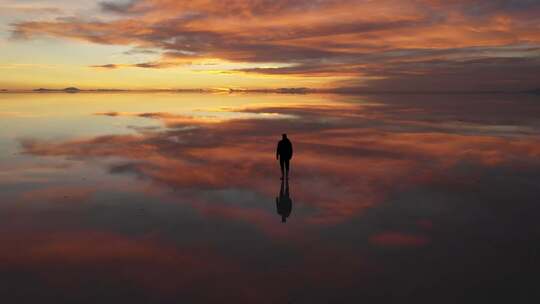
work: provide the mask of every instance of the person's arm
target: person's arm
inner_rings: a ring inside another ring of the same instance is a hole
[[[290,156],[292,160],[293,154],[293,146],[291,142],[290,147],[290,153],[291,151]]]

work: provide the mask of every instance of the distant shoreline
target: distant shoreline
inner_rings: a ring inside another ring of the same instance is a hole
[[[356,95],[481,95],[496,94],[521,95],[525,94],[540,95],[540,89],[536,90],[520,91],[374,91],[343,88],[333,89],[290,88],[266,89],[135,89],[131,90],[127,89],[80,89],[73,87],[62,89],[47,89],[43,88],[30,90],[18,90],[0,89],[0,94],[77,94],[100,93],[108,94],[113,93],[187,93],[210,94],[250,94],[254,93],[261,94],[277,94],[296,95],[319,94]]]

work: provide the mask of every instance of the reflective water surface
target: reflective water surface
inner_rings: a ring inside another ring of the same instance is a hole
[[[83,94],[0,94],[0,294],[7,303],[461,303],[487,303],[494,300],[507,300],[512,303],[532,303],[538,296],[536,282],[540,244],[540,97],[525,95],[383,95],[357,96],[254,94],[209,94],[139,93]],[[290,181],[282,183],[274,149],[283,132],[288,134],[294,146]]]

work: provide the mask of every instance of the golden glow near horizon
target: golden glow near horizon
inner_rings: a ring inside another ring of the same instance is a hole
[[[224,3],[220,1],[126,0],[95,1],[35,0],[24,1],[0,0],[0,89],[64,88],[70,85],[85,89],[268,88],[291,87],[332,88],[338,87],[389,90],[519,90],[535,88],[540,65],[540,21],[535,17],[540,11],[540,2],[519,0],[509,3],[484,0],[468,0],[449,3],[431,0],[424,0],[408,3],[393,0],[371,1],[285,1],[237,0]]]
[[[78,41],[65,41],[52,38],[42,39],[31,41],[16,41],[1,50],[4,56],[0,60],[0,73],[6,76],[1,79],[1,86],[12,89],[31,89],[41,87],[59,89],[69,86],[74,86],[84,89],[106,89],[110,88],[131,89],[164,89],[187,88],[242,88],[246,87],[269,88],[285,86],[292,81],[303,86],[318,86],[322,85],[322,79],[293,76],[272,76],[229,71],[246,68],[262,67],[267,68],[287,66],[287,64],[271,63],[260,65],[227,61],[218,59],[207,59],[165,68],[144,68],[133,66],[141,62],[159,60],[159,55],[153,54],[139,54],[135,56],[125,55],[133,48],[124,46],[107,46]],[[118,62],[115,68],[104,68],[96,66],[104,59]],[[36,49],[42,50],[37,54],[33,54]]]

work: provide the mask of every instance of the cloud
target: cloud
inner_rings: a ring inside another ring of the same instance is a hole
[[[390,66],[367,68],[362,71],[373,78],[362,81],[344,81],[337,84],[346,92],[348,87],[352,93],[356,90],[360,92],[367,91],[422,92],[487,92],[513,92],[526,91],[538,86],[536,75],[540,69],[540,58],[536,57],[512,58],[487,58],[468,60],[436,60],[413,62],[396,63]]]
[[[130,0],[128,1],[120,2],[104,1],[99,3],[100,9],[106,12],[109,12],[121,14],[125,14],[132,11],[131,10],[137,5],[137,2],[142,2],[138,0],[132,1],[134,0]]]
[[[50,6],[50,7],[46,6],[32,5],[0,5],[0,15],[6,15],[11,16],[17,14],[21,14],[44,15],[60,15],[64,13],[62,9],[55,7]]]
[[[158,54],[159,52],[160,51],[150,49],[140,48],[134,48],[123,53],[126,55],[136,55],[143,54],[141,55]]]
[[[119,67],[119,65],[115,64],[105,64],[103,65],[91,65],[90,67],[96,68],[111,69],[115,69]]]
[[[174,67],[189,64],[185,62],[141,62],[143,63],[131,64],[110,64],[98,65],[94,65],[88,66],[92,68],[105,69],[109,69],[128,68],[126,67],[135,68],[139,68],[160,69]]]
[[[143,62],[145,63],[140,63],[132,65],[132,66],[142,68],[164,68],[173,67],[186,64],[187,63],[183,63],[163,62]]]
[[[164,52],[160,61],[132,65],[143,68],[158,68],[175,66],[175,58],[187,62],[204,58],[260,64],[262,66],[240,71],[253,73],[326,77],[348,77],[351,83],[355,82],[386,90],[394,89],[393,85],[415,83],[414,89],[459,90],[469,80],[457,81],[469,74],[471,79],[484,79],[495,87],[511,90],[534,87],[529,75],[523,83],[517,80],[520,74],[539,70],[536,65],[527,69],[518,64],[521,59],[536,60],[539,56],[540,35],[534,29],[540,25],[534,15],[540,12],[537,2],[524,0],[510,1],[465,0],[448,2],[423,0],[406,3],[393,0],[375,1],[240,1],[215,2],[210,5],[205,1],[138,0],[125,2],[103,2],[99,5],[103,11],[117,14],[118,18],[107,21],[90,21],[83,19],[20,22],[13,25],[13,35],[22,38],[29,38],[35,35],[46,35],[105,44],[131,45],[141,48],[151,48]],[[500,63],[501,59],[515,59],[515,67],[497,71],[493,63]],[[470,60],[481,60],[493,66],[492,70],[478,69],[478,63],[469,67]],[[278,62],[292,65],[284,68],[266,68],[265,64]],[[447,68],[462,70],[451,75],[443,71]],[[429,83],[429,78],[438,80],[440,84]],[[426,79],[418,78],[418,73],[426,74]],[[509,76],[517,81],[505,81]],[[111,63],[119,67],[131,66]],[[383,79],[375,83],[371,79]]]

